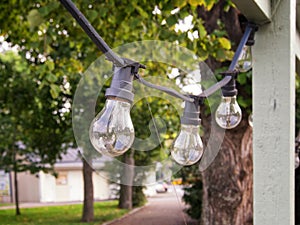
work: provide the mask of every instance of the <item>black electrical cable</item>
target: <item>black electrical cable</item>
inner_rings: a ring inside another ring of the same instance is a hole
[[[114,65],[118,67],[122,67],[126,66],[126,64],[122,58],[121,58],[113,52],[107,44],[101,37],[94,28],[85,17],[74,4],[71,0],[59,0],[62,4],[70,13],[76,20],[78,22],[85,32],[91,39],[96,45],[100,51],[101,50],[104,53],[108,60],[112,61]]]

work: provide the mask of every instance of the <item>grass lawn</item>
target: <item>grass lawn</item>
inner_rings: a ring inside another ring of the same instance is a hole
[[[95,202],[94,207],[95,222],[91,223],[80,223],[81,216],[82,212],[82,205],[80,204],[75,205],[57,206],[51,206],[35,208],[21,208],[21,216],[15,216],[15,209],[0,210],[0,224],[3,225],[51,225],[88,225],[99,225],[106,221],[109,221],[116,218],[120,217],[125,214],[129,210],[122,210],[117,208],[117,201],[110,201],[108,202]]]

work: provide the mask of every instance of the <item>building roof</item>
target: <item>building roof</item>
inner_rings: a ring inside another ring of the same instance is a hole
[[[61,159],[56,162],[54,166],[55,168],[66,169],[70,168],[75,169],[81,169],[83,165],[82,160],[83,158],[81,152],[79,148],[68,148],[66,152],[66,153],[61,155]],[[97,166],[99,168],[103,167],[105,162],[105,161],[109,160],[105,157],[101,157],[101,156],[93,160],[93,165]]]

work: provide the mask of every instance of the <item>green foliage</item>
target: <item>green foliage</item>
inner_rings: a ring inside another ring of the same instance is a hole
[[[252,111],[252,70],[249,71],[245,73],[240,73],[237,78],[237,88],[239,89],[239,93],[237,99],[239,104],[244,111],[250,114]]]
[[[202,205],[202,193],[203,189],[201,179],[200,181],[199,179],[194,182],[193,183],[191,186],[184,188],[184,194],[183,199],[185,203],[189,205],[189,206],[186,210],[187,214],[191,216],[191,218],[198,219],[202,218],[201,217]]]
[[[0,101],[1,139],[6,141],[0,144],[1,159],[0,164],[1,169],[20,171],[28,170],[33,173],[42,169],[47,171],[54,164],[64,150],[63,146],[67,147],[73,140],[70,116],[71,116],[70,105],[72,101],[72,89],[78,81],[81,61],[70,59],[71,50],[63,49],[68,42],[62,38],[57,41],[61,35],[56,29],[59,25],[54,23],[52,18],[60,3],[53,1],[41,3],[33,1],[22,1],[17,4],[13,1],[5,1],[0,4],[1,11],[8,16],[0,15],[1,26],[0,35],[13,45],[19,45],[18,53],[8,51],[0,53],[0,65],[2,69],[0,80],[2,84]],[[60,54],[57,52],[65,52]]]
[[[143,140],[147,140],[138,145],[139,150],[148,149],[153,149],[150,151],[135,151],[135,164],[138,166],[144,166],[148,164],[152,163],[156,161],[161,161],[167,157],[168,157],[167,149],[168,147],[168,140],[174,138],[176,135],[176,127],[178,130],[179,122],[179,115],[177,115],[176,109],[166,100],[154,97],[148,97],[135,104],[131,112],[132,119],[135,127],[136,137]],[[161,144],[158,144],[160,140]]]
[[[147,201],[146,197],[143,192],[143,188],[145,187],[142,186],[133,186],[132,201],[133,207],[139,207],[144,205]]]
[[[199,173],[198,167],[184,167],[180,172],[180,174],[183,180],[183,184],[185,185],[184,191],[183,200],[188,206],[186,210],[187,214],[191,216],[192,218],[196,219],[200,219],[201,215],[202,207],[202,194],[203,190],[200,172]]]
[[[69,113],[63,113],[60,115],[54,115],[54,111],[57,107],[62,107],[64,104],[63,95],[58,98],[54,101],[49,95],[49,91],[47,87],[39,87],[38,79],[32,76],[32,71],[29,64],[18,54],[11,51],[0,54],[0,65],[3,69],[1,74],[0,81],[3,85],[0,91],[0,120],[1,126],[0,132],[1,140],[5,140],[0,143],[0,153],[1,155],[0,168],[9,171],[13,170],[19,172],[28,170],[33,173],[42,169],[45,170],[55,162],[61,150],[61,145],[67,141],[68,135],[66,131],[68,123],[65,119]],[[64,134],[59,136],[60,131]],[[56,107],[53,107],[56,102]]]
[[[94,203],[95,217],[95,221],[91,223],[79,223],[81,215],[82,205],[80,204],[75,205],[57,206],[51,206],[36,208],[23,208],[23,215],[16,217],[12,209],[4,210],[0,210],[1,225],[51,225],[55,224],[64,225],[81,225],[85,224],[96,225],[118,218],[128,212],[128,210],[120,209],[117,208],[117,201],[111,201],[109,202],[98,202]]]

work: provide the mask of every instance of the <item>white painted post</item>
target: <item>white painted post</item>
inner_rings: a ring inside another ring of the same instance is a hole
[[[254,176],[254,225],[294,225],[294,160],[295,100],[295,53],[293,49],[295,42],[295,0],[282,0],[273,16],[271,23],[261,26],[255,37],[256,42],[253,48],[253,113],[254,117],[253,150]]]

